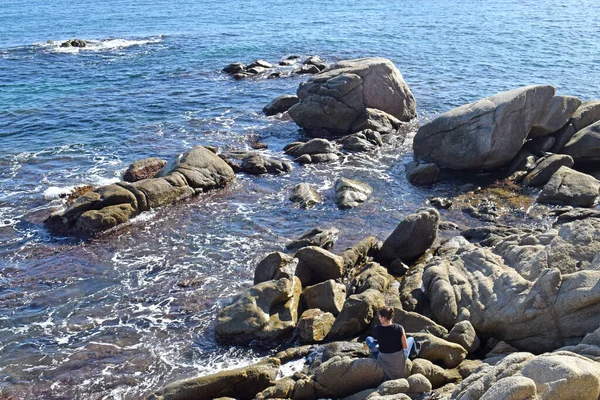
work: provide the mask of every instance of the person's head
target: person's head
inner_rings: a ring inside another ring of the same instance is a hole
[[[382,307],[378,312],[379,318],[381,323],[387,322],[391,322],[394,316],[394,310],[392,307],[388,307],[386,306],[387,307]]]

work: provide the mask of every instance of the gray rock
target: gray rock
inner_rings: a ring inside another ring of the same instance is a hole
[[[411,261],[424,253],[432,244],[437,236],[438,225],[440,217],[438,211],[432,208],[427,208],[408,216],[401,221],[391,235],[387,238],[378,254],[378,258],[386,260],[400,259],[404,261]]]
[[[569,122],[562,128],[558,131],[553,134],[555,141],[553,145],[550,150],[550,152],[555,153],[559,153],[562,149],[571,139],[576,132],[573,124]]]
[[[508,165],[506,169],[509,176],[518,171],[530,171],[535,167],[535,163],[537,159],[528,149],[522,148]]]
[[[309,184],[305,183],[300,183],[294,187],[291,195],[289,199],[293,202],[299,204],[303,208],[308,208],[313,206],[321,202],[321,197]]]
[[[432,389],[432,385],[429,381],[424,375],[418,373],[410,376],[407,379],[410,387],[409,392],[416,394],[420,394],[424,392],[430,392]]]
[[[554,95],[555,89],[551,86],[528,86],[497,94],[488,98],[451,110],[419,128],[413,142],[415,157],[436,164],[440,167],[459,170],[492,169],[508,164],[520,150],[527,135]]]
[[[351,132],[357,132],[367,130],[371,130],[384,135],[396,133],[404,123],[395,117],[383,111],[373,108],[366,108],[360,116],[354,122],[351,127]]]
[[[247,66],[247,69],[255,68],[260,67],[258,68],[270,69],[274,67],[273,64],[270,63],[266,61],[262,60],[258,59],[260,60],[257,60]]]
[[[302,248],[296,252],[295,257],[299,259],[299,263],[296,272],[297,276],[301,279],[303,285],[306,286],[322,282],[331,279],[335,280],[340,278],[343,274],[344,270],[344,262],[343,258],[319,247],[312,246]]]
[[[335,182],[335,201],[339,208],[342,209],[355,208],[367,200],[371,195],[373,190],[371,186],[362,182],[342,177]]]
[[[292,257],[286,254],[279,252],[274,252],[269,254],[262,260],[259,263],[255,269],[254,278],[254,285],[267,281],[274,280],[278,280],[282,278],[293,279],[298,263],[298,259]]]
[[[440,170],[435,164],[431,163],[421,163],[417,161],[413,161],[407,165],[406,170],[406,175],[407,179],[411,184],[420,186],[424,186],[431,185],[439,181]]]
[[[430,383],[433,388],[438,388],[447,384],[448,383],[460,381],[462,378],[456,369],[448,370],[437,365],[428,360],[421,358],[412,359],[412,367],[411,374],[419,374],[425,377]]]
[[[575,133],[568,143],[562,148],[561,153],[570,155],[576,163],[583,162],[595,162],[600,161],[600,121],[599,121]]]
[[[345,285],[336,282],[332,279],[331,279],[324,282],[311,286],[306,287],[303,292],[302,298],[307,308],[311,309],[316,308],[329,313],[335,316],[339,314],[343,307],[346,299],[346,289]]]
[[[377,245],[377,240],[373,235],[362,240],[353,246],[347,249],[340,254],[344,261],[344,267],[345,271],[349,271],[359,265],[366,261],[368,255],[376,249]]]
[[[472,325],[469,321],[461,321],[454,326],[449,333],[447,337],[447,340],[461,345],[466,350],[470,353],[474,352],[478,349],[480,345],[480,341]]]
[[[547,105],[529,133],[529,137],[534,138],[548,135],[562,128],[570,119],[581,104],[581,100],[575,97],[569,96],[554,96]]]
[[[451,199],[440,197],[432,197],[428,199],[429,204],[438,209],[449,209],[452,205],[453,203]]]
[[[301,344],[310,344],[322,342],[329,332],[335,320],[333,314],[317,309],[307,309],[301,316],[296,327]]]
[[[333,247],[338,238],[339,232],[337,228],[324,229],[320,228],[315,228],[301,236],[300,238],[291,242],[286,245],[286,249],[297,249],[309,246],[316,246],[325,249],[329,249]]]
[[[536,200],[541,203],[576,206],[577,207],[591,207],[595,202],[600,190],[600,184],[594,177],[571,169],[562,165],[547,183]]]
[[[356,151],[360,152],[369,151],[381,146],[383,144],[381,136],[378,132],[368,129],[356,133],[351,135],[348,135],[340,139],[339,142],[344,150],[351,151]]]
[[[263,113],[268,116],[277,115],[275,114],[286,112],[289,108],[298,103],[298,97],[294,95],[282,95],[271,101],[268,105],[263,108]]]
[[[581,130],[588,126],[593,124],[598,121],[600,121],[600,100],[584,101],[575,112],[569,121],[573,126],[576,132]]]
[[[285,278],[263,282],[256,285],[235,297],[231,304],[222,309],[218,314],[215,329],[215,337],[218,343],[248,345],[254,341],[263,342],[277,342],[292,332],[296,325],[298,317],[298,306],[302,289],[299,278],[295,277],[291,280]]]
[[[295,157],[297,162],[302,163],[313,163],[335,161],[339,158],[337,154],[338,152],[336,145],[328,140],[316,138],[305,143],[297,142],[291,143],[284,147],[285,153]]]
[[[545,185],[561,166],[572,167],[574,163],[573,159],[567,155],[554,155],[551,155],[540,160],[532,171],[528,174],[527,174],[523,180],[523,185],[532,187]]]
[[[423,358],[435,363],[437,362],[442,364],[446,368],[455,368],[465,359],[468,353],[467,350],[460,345],[430,334],[420,333],[415,333],[411,335],[421,344],[421,349],[419,353],[419,358]]]
[[[359,392],[366,389],[377,387],[384,379],[384,372],[377,364],[376,360],[372,358],[354,359],[347,357],[334,357],[321,365],[315,372],[313,378],[316,383],[317,393],[318,398],[339,398]]]
[[[71,39],[61,43],[60,47],[64,48],[68,47],[72,47],[83,48],[87,47],[87,43],[85,40],[79,39]]]
[[[385,305],[384,297],[382,293],[374,289],[370,289],[360,294],[354,295],[348,297],[345,302],[342,310],[337,317],[328,337],[329,340],[335,340],[342,339],[357,335],[361,333],[368,328],[371,322],[376,316],[379,309]]]
[[[293,170],[293,166],[289,162],[272,159],[263,156],[257,153],[251,153],[243,158],[240,167],[240,171],[255,175],[267,174],[268,173],[275,174],[286,173]]]
[[[246,67],[243,63],[232,63],[223,68],[222,72],[224,72],[230,74],[234,74],[239,73],[245,71]]]
[[[370,262],[365,265],[360,272],[351,282],[349,286],[351,289],[349,294],[358,294],[370,289],[374,289],[384,294],[388,289],[394,278],[388,273],[387,269],[375,262]]]
[[[289,112],[294,121],[306,130],[324,129],[335,134],[350,134],[352,125],[359,118],[366,108],[374,108],[385,112],[402,121],[408,121],[416,116],[416,104],[413,96],[398,70],[389,60],[381,58],[367,58],[363,59],[342,61],[329,67],[306,83],[300,85],[298,91],[299,103],[290,108]]]

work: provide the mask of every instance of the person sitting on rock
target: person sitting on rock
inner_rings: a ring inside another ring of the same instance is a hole
[[[400,324],[392,323],[394,313],[394,309],[390,307],[382,307],[378,313],[380,324],[375,327],[373,331],[373,337],[367,337],[366,342],[376,358],[380,367],[385,371],[386,378],[391,380],[403,378],[407,377],[406,364],[406,355],[405,351],[409,349],[404,329]]]

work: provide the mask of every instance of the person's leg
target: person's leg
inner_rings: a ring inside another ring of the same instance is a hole
[[[371,352],[371,354],[376,360],[378,357],[378,353],[379,355],[377,340],[370,336],[368,336],[365,340]]]
[[[405,355],[408,360],[411,351],[413,347],[416,347],[415,340],[413,337],[407,337],[407,346],[408,346],[406,350],[404,350]]]

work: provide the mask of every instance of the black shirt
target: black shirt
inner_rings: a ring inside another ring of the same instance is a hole
[[[379,351],[383,353],[394,353],[403,350],[402,339],[403,331],[404,333],[403,327],[399,324],[394,323],[389,326],[384,326],[378,325],[374,328],[373,337],[378,340],[379,347]]]

